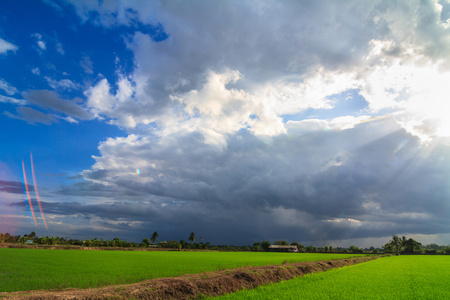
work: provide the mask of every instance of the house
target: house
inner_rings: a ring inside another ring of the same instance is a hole
[[[270,246],[269,247],[269,251],[274,252],[298,252],[298,249],[296,245],[272,245]]]

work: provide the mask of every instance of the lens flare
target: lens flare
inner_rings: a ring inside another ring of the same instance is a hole
[[[41,215],[46,229],[48,230],[48,228],[45,217],[43,211],[39,195],[37,183],[35,175],[33,159],[32,153],[30,153],[31,165],[32,175],[33,179],[33,183],[36,197]]]
[[[35,227],[37,227],[37,224],[33,208],[31,200],[29,191],[28,186],[25,169],[24,163],[22,160],[22,166],[24,182],[27,199],[29,204],[31,213],[34,221]]]

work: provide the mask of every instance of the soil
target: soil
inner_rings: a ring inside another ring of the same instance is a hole
[[[362,257],[326,261],[308,262],[257,267],[248,267],[186,275],[178,277],[154,279],[133,284],[108,286],[100,288],[84,289],[70,289],[55,291],[30,291],[7,293],[0,293],[0,298],[5,299],[200,299],[206,296],[216,296],[234,292],[244,289],[251,289],[261,285],[273,283],[294,278],[305,274],[324,271],[373,260],[381,256],[368,256]]]

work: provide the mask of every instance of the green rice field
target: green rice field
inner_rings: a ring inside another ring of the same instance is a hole
[[[259,287],[253,290],[243,291],[212,299],[317,299],[450,299],[450,256],[419,256],[394,256],[386,257],[364,263],[320,273],[311,274],[291,280]]]
[[[93,251],[71,250],[21,249],[14,249],[0,248],[0,292],[7,292],[31,290],[43,290],[73,288],[86,288],[104,286],[114,284],[132,283],[154,278],[170,277],[204,272],[248,266],[274,265],[286,262],[297,262],[338,259],[365,255],[345,254],[275,253],[253,252],[206,252],[150,251]]]

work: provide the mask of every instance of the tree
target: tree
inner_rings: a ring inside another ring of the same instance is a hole
[[[157,232],[156,231],[152,234],[151,239],[153,243],[156,243],[157,241],[159,236]]]
[[[317,252],[317,247],[313,246],[307,246],[306,248],[306,252],[314,253]]]
[[[278,240],[274,242],[274,245],[289,245],[287,241],[282,240]]]
[[[386,243],[383,247],[385,253],[395,252],[394,251],[392,244],[389,242],[390,243]]]
[[[189,241],[194,242],[195,242],[195,233],[193,232],[191,232],[189,237]]]
[[[268,251],[268,250],[271,245],[272,244],[268,241],[262,241],[261,243],[261,247],[264,251]]]
[[[404,248],[404,252],[407,253],[411,253],[420,252],[421,250],[421,243],[416,241],[411,238],[403,241],[402,244]]]
[[[358,248],[359,247],[357,247],[353,245],[351,246],[350,246],[349,250],[353,253],[363,253],[363,250]]]
[[[142,244],[146,247],[150,245],[150,240],[151,239],[145,238],[142,240]]]
[[[402,251],[403,243],[406,242],[406,237],[404,236],[401,238],[395,235],[393,235],[391,240],[386,244],[383,247],[386,253],[387,252],[394,252],[397,254],[395,255],[400,255],[401,251]]]
[[[114,247],[121,247],[122,245],[121,240],[118,238],[114,238],[112,241],[111,246]]]
[[[260,251],[261,249],[261,244],[260,242],[257,242],[253,243],[253,250],[256,251]]]
[[[394,252],[395,250],[396,255],[400,255],[401,249],[402,249],[403,241],[407,239],[403,236],[403,238],[401,238],[395,235],[393,235],[391,242],[391,243],[393,247]]]

